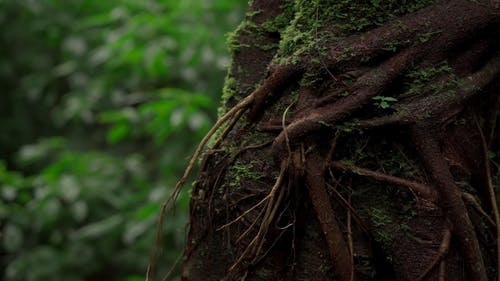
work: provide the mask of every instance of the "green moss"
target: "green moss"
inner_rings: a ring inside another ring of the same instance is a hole
[[[293,19],[283,33],[283,37],[280,46],[281,62],[296,63],[302,54],[307,53],[314,56],[320,56],[324,54],[324,50],[317,49],[318,47],[327,45],[325,41],[333,41],[356,32],[362,32],[381,25],[404,14],[410,13],[436,2],[436,0],[411,0],[407,1],[397,0],[380,1],[380,0],[363,1],[341,0],[317,0],[313,3],[305,0],[296,0],[294,8],[295,13]],[[392,42],[387,47],[393,49],[398,45],[407,44],[407,42]],[[430,38],[431,34],[424,34],[421,39]]]
[[[255,171],[254,165],[256,164],[256,161],[252,161],[248,163],[244,163],[238,159],[234,164],[230,166],[226,175],[228,184],[231,187],[240,187],[243,180],[257,180],[262,178],[262,174]]]
[[[244,20],[236,29],[235,31],[228,33],[227,37],[226,44],[229,50],[232,54],[236,53],[240,48],[245,47],[249,47],[251,46],[247,44],[243,44],[239,39],[241,35],[241,33],[245,32],[249,32],[249,33],[255,30],[256,26],[254,23],[248,20]]]
[[[282,13],[277,16],[272,18],[268,20],[262,24],[262,30],[266,32],[273,33],[280,33],[288,26],[290,22],[293,18],[294,13],[294,9],[293,2],[291,1],[285,1],[284,5],[281,7],[282,11]]]
[[[223,103],[227,102],[230,98],[232,98],[236,95],[237,91],[236,79],[233,77],[229,75],[226,78],[223,88],[222,95],[222,99]]]
[[[417,68],[409,72],[407,76],[408,81],[407,84],[408,90],[402,97],[426,94],[445,94],[451,96],[455,94],[457,89],[461,87],[463,81],[454,73],[453,68],[449,66],[445,61],[439,67]],[[443,77],[449,77],[443,81],[437,81]]]

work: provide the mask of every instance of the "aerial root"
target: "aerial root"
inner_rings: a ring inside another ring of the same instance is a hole
[[[433,261],[426,269],[417,279],[417,281],[423,281],[432,270],[439,264],[440,264],[439,276],[441,276],[441,273],[444,262],[444,259],[446,256],[450,247],[451,236],[452,236],[451,232],[449,228],[445,227],[442,240],[435,258]]]
[[[241,117],[245,111],[245,108],[241,108],[240,110],[236,112],[224,130],[221,135],[216,141],[213,146],[212,149],[215,149],[219,147],[222,142],[227,136],[229,133],[234,127]]]
[[[222,178],[228,166],[232,164],[237,158],[240,155],[244,152],[249,150],[258,149],[266,146],[271,144],[273,140],[256,145],[252,145],[241,148],[225,163],[224,162],[224,166],[220,168],[216,178],[213,184],[211,185],[215,188],[214,189],[219,186],[220,181]],[[211,213],[210,211],[211,209],[214,193],[214,190],[212,190],[209,201],[208,207],[209,211],[209,216]],[[223,228],[225,227],[220,227]]]
[[[260,223],[260,226],[258,232],[248,245],[244,251],[233,265],[229,269],[229,271],[233,271],[241,262],[245,258],[249,256],[256,257],[259,253],[270,225],[278,208],[284,193],[284,189],[279,187],[281,187],[287,171],[288,164],[285,160],[281,166],[279,175],[274,185],[269,193],[258,203],[246,211],[234,220],[220,228],[226,227],[236,222],[253,210],[262,205],[264,205],[263,212],[264,210],[264,215]],[[276,197],[277,191],[279,193],[277,199]],[[249,229],[243,233],[248,233]],[[254,226],[253,223],[250,228]]]
[[[166,212],[170,202],[175,202],[175,201],[179,194],[194,166],[197,160],[200,156],[205,146],[213,135],[228,121],[233,119],[236,116],[240,116],[240,111],[248,108],[248,107],[254,100],[255,93],[252,93],[239,102],[239,103],[222,116],[213,126],[200,142],[182,176],[175,186],[173,191],[167,199],[162,203],[156,229],[155,240],[150,255],[149,262],[146,273],[146,281],[154,280],[157,254],[157,249],[160,243],[163,229],[163,223]]]

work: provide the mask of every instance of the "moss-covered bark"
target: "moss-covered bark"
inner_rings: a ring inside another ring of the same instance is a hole
[[[500,176],[498,166],[492,165],[487,154],[499,149],[499,134],[495,127],[498,111],[500,67],[499,41],[500,11],[492,1],[451,0],[447,1],[415,0],[405,1],[253,0],[245,20],[230,38],[233,58],[223,95],[222,119],[202,162],[200,174],[192,192],[190,227],[182,271],[185,280],[496,280],[498,272],[498,213],[494,188]]]

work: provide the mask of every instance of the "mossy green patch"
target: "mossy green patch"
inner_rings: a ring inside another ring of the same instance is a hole
[[[431,94],[429,95],[444,94],[453,96],[463,83],[463,80],[458,77],[454,72],[453,68],[449,66],[445,61],[439,66],[424,68],[416,68],[412,70],[405,76],[408,81],[406,85],[408,89],[402,97],[422,95],[423,94]]]
[[[317,0],[313,2],[304,0],[296,0],[294,8],[294,17],[283,33],[283,37],[280,46],[280,53],[282,60],[287,60],[287,62],[297,62],[301,55],[305,53],[315,56],[323,54],[323,51],[316,49],[321,46],[325,46],[326,41],[333,41],[337,39],[356,32],[362,32],[381,25],[402,15],[411,13],[438,1],[435,0],[412,0],[406,1],[396,0],[382,1],[378,0],[366,1],[338,0]],[[401,44],[405,42],[394,42],[389,47],[394,48],[396,44]],[[434,34],[427,34],[427,36],[422,36],[423,40]],[[310,51],[314,50],[317,54]]]
[[[263,177],[263,175],[255,170],[254,165],[257,165],[255,160],[248,163],[245,163],[239,160],[237,160],[234,164],[230,166],[226,175],[227,180],[229,187],[240,187],[243,180],[257,180]]]

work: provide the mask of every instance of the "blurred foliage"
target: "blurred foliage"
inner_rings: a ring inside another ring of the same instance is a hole
[[[0,273],[4,280],[66,280],[73,281],[121,280],[134,281],[143,279],[152,243],[160,204],[170,192],[195,145],[214,120],[222,83],[229,60],[224,41],[224,34],[233,29],[242,18],[247,1],[217,0],[185,0],[181,1],[151,0],[0,0],[0,81],[2,89],[0,101]],[[159,262],[162,272],[167,271],[181,253],[187,216],[188,195],[184,193],[180,198],[175,216],[169,216],[165,222],[162,257]]]

